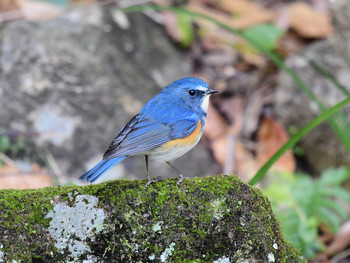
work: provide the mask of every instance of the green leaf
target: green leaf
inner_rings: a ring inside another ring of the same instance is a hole
[[[4,136],[0,137],[0,152],[4,152],[3,153],[10,149],[11,145],[11,142],[9,137],[7,136]]]
[[[297,228],[300,223],[301,220],[300,219],[294,210],[290,209],[290,210],[284,212],[284,213],[280,211],[278,212],[276,212],[278,218],[282,223],[282,228],[286,228],[285,229],[287,233],[290,229],[292,233],[295,233],[295,229]]]
[[[323,207],[318,207],[317,212],[317,217],[319,221],[323,223],[334,233],[338,232],[338,231],[340,227],[340,220],[338,216],[331,210],[329,208]]]
[[[319,206],[326,207],[327,207],[333,210],[344,220],[345,220],[348,218],[348,214],[344,207],[339,204],[338,203],[334,201],[329,199],[321,198],[319,201]]]
[[[305,258],[310,259],[310,258],[314,258],[316,256],[316,252],[323,249],[323,247],[321,243],[317,240],[312,241],[314,242],[308,244],[307,246],[303,246],[301,247],[301,251]]]
[[[338,187],[331,187],[325,186],[327,187],[322,187],[320,190],[321,194],[326,197],[328,196],[331,197],[338,198],[347,202],[350,203],[350,192],[342,188]]]
[[[345,167],[341,167],[337,168],[332,168],[327,170],[323,172],[322,173],[320,180],[320,184],[321,183],[325,185],[339,185],[349,178],[350,178],[350,171]]]
[[[280,185],[279,188],[276,184],[270,186],[264,190],[265,194],[268,195],[272,202],[275,200],[279,203],[290,203],[291,199],[292,201],[291,197],[290,186],[286,185]]]
[[[315,193],[315,186],[314,182],[310,177],[303,175],[299,175],[295,178],[297,179],[294,185],[291,186],[292,190],[291,189],[293,198],[297,203],[306,205],[310,204],[310,201],[313,200],[313,196]]]
[[[191,45],[194,39],[194,34],[192,20],[189,16],[184,14],[180,12],[177,13],[179,32],[180,30],[180,45],[184,47],[187,47]]]
[[[312,217],[308,219],[307,222],[301,222],[303,223],[299,224],[298,231],[299,235],[303,241],[303,242],[308,243],[310,243],[316,240],[317,238],[317,220],[314,218]]]
[[[283,30],[271,24],[258,24],[260,25],[253,26],[246,29],[241,32],[243,36],[247,38],[252,39],[258,43],[259,43],[261,48],[265,50],[272,51],[276,49],[278,43],[279,37],[283,36],[284,32]]]

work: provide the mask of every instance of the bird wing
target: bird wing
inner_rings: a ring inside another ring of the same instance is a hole
[[[133,155],[153,149],[169,141],[180,138],[183,138],[191,134],[197,126],[198,121],[192,115],[190,119],[184,119],[176,121],[172,123],[162,121],[158,121],[148,117],[138,114],[127,123],[110,145],[103,157],[105,159],[110,159],[124,156]]]

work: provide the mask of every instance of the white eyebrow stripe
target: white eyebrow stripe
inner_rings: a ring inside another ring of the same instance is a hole
[[[197,89],[198,90],[202,91],[206,91],[209,89],[207,88],[202,86],[198,86]]]

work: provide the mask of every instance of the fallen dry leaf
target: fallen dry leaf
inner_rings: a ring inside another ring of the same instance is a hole
[[[204,136],[209,139],[211,148],[214,156],[218,163],[223,167],[224,173],[230,174],[233,173],[237,174],[243,180],[248,181],[253,174],[257,171],[257,163],[253,155],[239,140],[239,136],[242,125],[243,112],[245,98],[237,96],[221,101],[220,108],[232,123],[229,125],[221,115],[213,106],[209,106],[206,129]]]
[[[223,167],[225,166],[227,155],[227,141],[228,125],[226,121],[212,104],[209,104],[207,117],[205,130],[204,135],[209,141],[210,147],[217,162]]]
[[[217,139],[211,141],[211,148],[214,156],[216,160],[220,165],[223,168],[226,162],[227,152],[227,140],[226,136],[222,136],[218,138],[215,138]]]
[[[243,61],[248,64],[254,66],[258,67],[256,68],[261,68],[265,67],[267,63],[267,59],[259,54],[255,54],[244,52],[243,54],[242,52]]]
[[[228,128],[228,125],[224,119],[214,106],[210,103],[209,103],[207,116],[205,130],[204,134],[209,140],[213,140],[226,136]]]
[[[236,135],[241,131],[243,118],[247,99],[244,96],[238,95],[230,98],[221,100],[220,104],[219,105],[220,111],[225,115],[228,120],[230,124],[230,129],[234,129],[233,133]]]
[[[214,6],[219,9],[228,13],[234,15],[238,28],[243,29],[255,25],[267,22],[273,22],[275,19],[275,14],[273,11],[265,9],[257,3],[252,1],[246,0],[223,0],[219,1],[216,1]]]
[[[57,6],[49,3],[47,2],[38,1],[18,0],[21,8],[22,16],[24,19],[33,20],[44,20],[54,18],[62,14],[63,10]]]
[[[263,9],[258,6],[248,11],[249,8],[244,9],[238,9],[236,17],[232,15],[222,11],[213,9],[214,8],[209,8],[194,1],[192,1],[187,5],[187,9],[191,11],[206,15],[225,24],[240,30],[256,25],[267,22],[272,22],[275,18],[275,14],[272,12]],[[219,9],[225,9],[226,7],[220,5],[215,7]],[[241,0],[235,0],[234,3],[239,2],[246,2]],[[250,5],[255,6],[256,4],[246,1]]]
[[[0,23],[17,19],[22,18],[22,15],[20,9],[20,5],[19,0],[1,0],[0,3]]]
[[[293,29],[300,35],[307,38],[323,38],[329,36],[333,32],[333,28],[331,22],[331,18],[329,14],[315,10],[309,5],[303,2],[296,2],[289,5],[289,12],[291,28]]]
[[[33,163],[32,171],[28,172],[24,172],[20,171],[17,167],[13,166],[5,165],[0,167],[0,189],[23,189],[40,188],[48,186],[52,186],[52,180],[48,173],[41,169],[39,165]]]
[[[247,149],[244,144],[243,144],[239,141],[237,141],[235,145],[235,164],[234,173],[238,175],[241,179],[247,182],[251,179],[258,169],[257,162],[255,157],[250,150]]]
[[[15,10],[19,9],[20,5],[18,0],[1,0],[0,3],[0,11],[1,13],[4,12]]]
[[[204,47],[208,46],[210,47],[206,49],[206,51],[211,50],[223,50],[227,48],[227,46],[232,46],[237,42],[242,40],[239,37],[210,22],[205,20],[196,20],[196,24],[197,24],[199,28],[198,32],[200,37],[200,41],[203,43]]]
[[[284,127],[276,121],[271,118],[264,117],[261,123],[258,132],[257,158],[258,167],[261,167],[265,162],[269,160],[272,156],[282,145],[288,141],[289,137]],[[272,165],[271,170],[279,171],[283,171],[294,172],[296,167],[296,162],[292,150],[289,150],[284,154]]]

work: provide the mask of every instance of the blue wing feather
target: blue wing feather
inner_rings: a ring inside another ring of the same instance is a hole
[[[195,130],[197,126],[198,120],[190,119],[186,119],[184,120],[179,121],[169,126],[171,127],[171,131],[169,135],[169,136],[172,140],[180,138],[184,138],[188,136]]]
[[[104,160],[100,161],[97,165],[90,170],[84,174],[78,179],[82,180],[85,180],[89,182],[93,182],[96,180],[111,168],[115,165],[120,162],[126,158],[126,156],[122,157],[109,160]]]
[[[175,120],[170,118],[170,122],[168,118],[160,118],[156,116],[152,117],[157,117],[156,119],[141,113],[137,115],[124,127],[111,144],[104,155],[104,159],[108,159],[137,154],[154,149],[169,141],[179,138],[184,138],[191,134],[196,127],[199,119],[198,116],[190,112],[188,112],[183,110],[178,112]],[[166,116],[170,113],[164,115]]]

